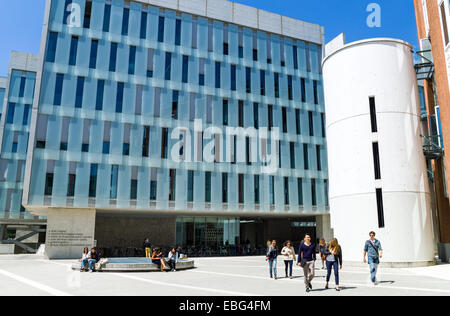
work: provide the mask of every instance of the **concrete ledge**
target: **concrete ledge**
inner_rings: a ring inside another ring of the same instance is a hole
[[[153,263],[148,259],[142,258],[112,258],[107,260],[110,261],[97,270],[99,272],[156,272],[160,271],[157,265]],[[195,268],[194,259],[187,259],[185,260],[179,260],[176,265],[176,270],[185,270]],[[77,263],[72,264],[72,270],[80,270],[80,262],[75,262]]]
[[[407,262],[385,262],[381,261],[379,265],[380,268],[408,268],[425,267],[432,266],[436,265],[436,261],[429,261]],[[344,261],[344,266],[355,267],[367,267],[367,269],[369,265],[359,261]]]
[[[15,250],[15,245],[13,244],[0,244],[0,255],[14,254]]]

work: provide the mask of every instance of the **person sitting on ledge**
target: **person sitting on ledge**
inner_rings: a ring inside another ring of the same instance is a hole
[[[90,254],[90,256],[88,260],[89,268],[89,272],[95,272],[95,266],[96,264],[99,260],[100,259],[98,254],[95,249],[96,248],[92,248]]]
[[[161,252],[159,248],[155,248],[155,249],[152,254],[152,262],[156,264],[157,264],[158,268],[160,268],[161,272],[164,272],[164,268],[165,270],[167,268],[165,262],[163,258],[163,253]]]
[[[173,249],[169,252],[167,260],[167,264],[168,264],[171,270],[171,272],[176,272],[176,262],[177,264],[179,254],[175,248],[171,248]]]
[[[80,272],[82,272],[84,271],[86,266],[88,265],[88,261],[90,257],[90,253],[88,248],[86,246],[83,250],[83,252],[81,260],[81,265]]]

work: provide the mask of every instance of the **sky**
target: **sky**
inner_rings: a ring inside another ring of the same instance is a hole
[[[319,24],[325,27],[326,43],[342,32],[346,33],[347,42],[376,37],[391,37],[404,40],[412,44],[417,50],[418,44],[413,1],[409,0],[277,0],[234,0],[237,2],[313,23]],[[6,76],[8,71],[9,59],[10,52],[13,50],[38,54],[40,46],[45,0],[16,0],[12,1],[3,1],[0,13],[0,76]],[[367,25],[367,17],[372,13],[367,11],[367,6],[372,3],[377,3],[380,7],[380,16],[381,26],[372,28]]]

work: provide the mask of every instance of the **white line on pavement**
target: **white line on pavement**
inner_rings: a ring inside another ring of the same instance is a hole
[[[0,270],[0,274],[15,280],[19,282],[23,283],[35,288],[52,295],[57,296],[71,296],[73,295],[58,290],[50,287],[48,286],[20,276],[9,272],[4,270]]]
[[[178,284],[164,282],[146,279],[133,276],[125,274],[117,273],[110,273],[109,275],[117,276],[123,278],[149,283],[151,284],[165,286],[182,288],[192,290],[197,290],[202,291],[211,292],[224,295],[241,296],[261,296],[257,294],[247,293],[223,290],[208,288]]]

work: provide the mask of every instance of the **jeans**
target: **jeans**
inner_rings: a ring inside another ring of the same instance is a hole
[[[85,268],[88,264],[88,259],[85,259],[81,261],[81,269],[85,269]]]
[[[371,280],[374,284],[377,281],[376,276],[379,262],[379,258],[375,257],[368,257],[368,263],[370,267]]]
[[[271,276],[277,277],[277,258],[271,258],[268,260],[269,262],[270,276],[273,277]]]
[[[95,265],[97,262],[98,261],[94,259],[90,259],[88,260],[89,268],[90,270],[94,271],[95,269]]]
[[[289,270],[289,274],[290,278],[292,276],[293,266],[293,260],[286,260],[284,261],[285,265],[285,273],[287,277],[288,275],[288,268]]]
[[[328,261],[326,261],[327,270],[327,274],[326,281],[328,283],[330,279],[331,275],[331,270],[334,269],[335,283],[338,287],[339,285],[339,266],[337,261],[332,262]]]
[[[309,288],[312,281],[315,275],[315,270],[314,272],[315,266],[315,261],[308,261],[303,268],[304,272],[304,282],[306,287]]]
[[[176,270],[176,264],[175,260],[168,260],[167,263],[171,270]]]

